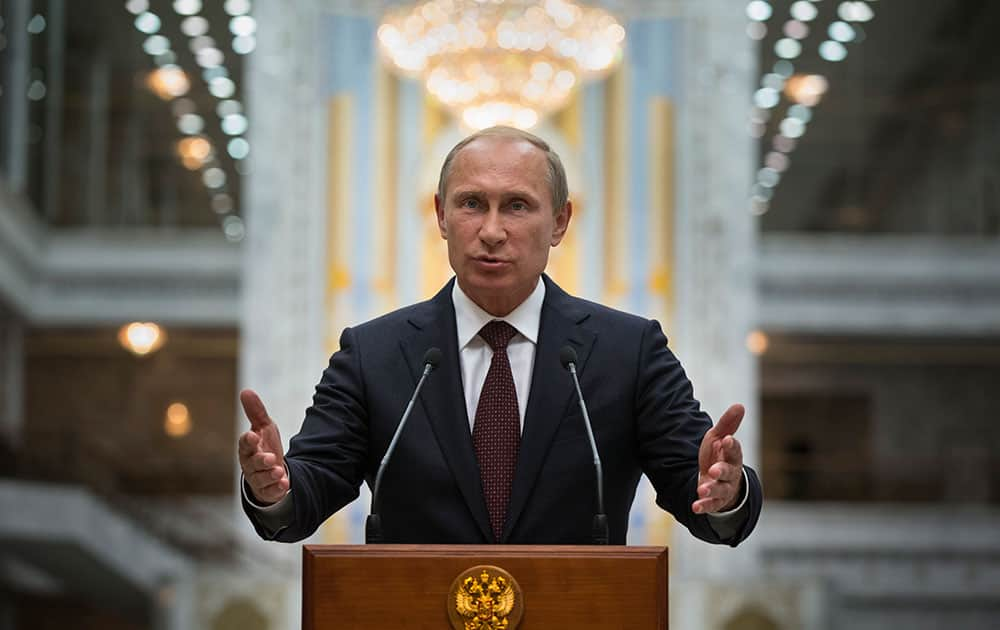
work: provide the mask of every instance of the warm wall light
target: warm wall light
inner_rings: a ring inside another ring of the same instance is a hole
[[[749,333],[746,339],[746,346],[750,352],[756,355],[761,355],[766,352],[769,344],[769,340],[766,334],[758,330],[756,330]]]
[[[785,84],[785,93],[792,101],[808,107],[812,107],[819,103],[829,86],[827,79],[823,75],[809,74],[797,74],[790,77]]]
[[[164,424],[164,430],[167,435],[174,438],[180,438],[190,433],[192,424],[190,413],[186,405],[180,402],[176,402],[169,405],[167,409]]]
[[[188,92],[190,88],[190,82],[186,74],[181,68],[174,66],[164,66],[149,73],[146,83],[149,88],[163,100],[170,100],[177,97],[182,96]]]
[[[177,144],[177,152],[185,167],[191,170],[196,170],[205,164],[212,154],[212,145],[204,138],[199,136],[183,138]]]
[[[157,324],[148,322],[134,322],[123,326],[119,329],[118,338],[120,344],[127,350],[138,356],[143,356],[158,350],[166,342],[166,334]]]

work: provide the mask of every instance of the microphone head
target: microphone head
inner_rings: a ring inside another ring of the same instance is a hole
[[[425,353],[423,359],[424,365],[429,364],[432,368],[436,368],[442,359],[442,353],[440,349],[436,347],[430,347]]]
[[[571,364],[577,364],[577,355],[574,349],[569,345],[564,345],[560,351],[560,361],[563,367],[568,370],[570,365]]]

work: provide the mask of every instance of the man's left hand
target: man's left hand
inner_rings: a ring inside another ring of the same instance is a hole
[[[745,413],[744,406],[735,403],[720,417],[718,421],[704,436],[699,451],[699,474],[697,490],[698,499],[692,504],[692,510],[696,514],[722,512],[735,508],[740,498],[743,479],[743,458],[740,444],[733,435],[739,427]]]

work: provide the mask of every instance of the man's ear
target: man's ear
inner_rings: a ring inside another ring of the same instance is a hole
[[[551,246],[554,247],[558,245],[565,235],[573,213],[572,202],[568,201],[565,205],[555,216],[555,225],[551,240]]]
[[[447,232],[444,214],[443,199],[442,201],[437,193],[434,197],[435,212],[436,212],[440,235],[443,239],[447,240]]]

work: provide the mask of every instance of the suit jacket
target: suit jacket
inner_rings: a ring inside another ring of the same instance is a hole
[[[244,507],[261,537],[291,542],[311,535],[324,520],[358,496],[361,481],[373,484],[376,471],[423,368],[422,357],[429,347],[440,347],[444,358],[426,382],[385,472],[379,500],[386,543],[433,543],[590,544],[596,493],[592,456],[571,378],[559,363],[560,348],[569,343],[579,356],[577,368],[603,464],[605,505],[611,544],[625,544],[629,512],[641,474],[646,473],[656,490],[658,505],[669,511],[699,539],[736,545],[752,531],[761,509],[761,489],[756,474],[746,466],[749,481],[743,521],[724,539],[712,528],[707,517],[690,511],[696,497],[698,445],[712,423],[694,398],[692,387],[656,322],[570,296],[544,275],[546,286],[534,366],[507,519],[501,539],[496,542],[490,526],[465,406],[451,280],[433,299],[394,312],[342,332],[339,351],[331,357],[299,433],[291,441],[286,457],[294,508],[290,522],[275,533],[264,526],[244,499]]]

